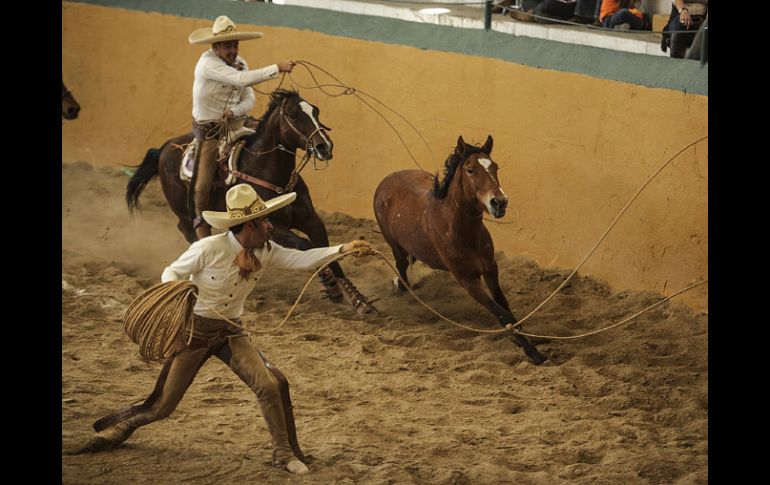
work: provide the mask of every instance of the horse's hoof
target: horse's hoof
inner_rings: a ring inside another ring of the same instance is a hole
[[[535,353],[527,354],[528,358],[532,364],[536,365],[540,365],[544,363],[547,359],[546,357],[539,353],[540,352],[535,351]]]
[[[377,314],[379,313],[375,307],[370,304],[366,302],[360,302],[355,306],[356,310],[356,313],[360,315],[367,314]]]
[[[394,290],[399,294],[407,291],[408,287],[402,283],[398,277],[394,277],[393,282]]]

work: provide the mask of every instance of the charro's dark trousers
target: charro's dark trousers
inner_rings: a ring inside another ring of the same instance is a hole
[[[212,135],[214,128],[207,125],[199,125],[194,122],[193,129],[198,145],[197,150],[196,173],[194,191],[194,200],[196,217],[201,218],[203,210],[210,210],[209,203],[217,168],[219,138]]]
[[[289,441],[285,414],[283,409],[278,382],[273,373],[267,369],[263,360],[247,335],[243,334],[234,334],[226,330],[227,322],[205,318],[195,315],[195,338],[189,347],[185,345],[183,349],[168,359],[164,367],[168,366],[166,376],[162,371],[156,387],[160,387],[160,392],[147,408],[96,434],[118,443],[124,441],[138,428],[167,417],[174,411],[202,365],[213,355],[217,357],[230,367],[237,376],[252,389],[258,400],[271,437],[273,448],[273,464],[282,465],[294,457]],[[201,334],[205,338],[196,338]]]

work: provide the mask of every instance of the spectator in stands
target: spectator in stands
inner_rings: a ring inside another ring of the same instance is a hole
[[[598,17],[598,0],[522,0],[520,6],[516,7],[516,0],[498,0],[495,5],[493,12],[504,13],[509,13],[512,18],[527,22],[552,23],[549,19],[566,20],[577,23],[586,24],[593,23]]]
[[[705,20],[708,12],[708,0],[693,0],[689,2],[682,0],[672,0],[672,8],[668,23],[664,29],[661,44],[661,48],[665,53],[670,47],[670,56],[673,58],[684,58],[688,48],[692,45],[695,35],[695,31],[699,30],[702,24]]]
[[[642,12],[639,7],[639,0],[602,0],[599,17],[602,27],[620,30],[651,30],[651,21],[650,17]]]
[[[574,12],[574,17],[569,20],[579,23],[591,24],[598,20],[599,12],[600,0],[576,0]]]

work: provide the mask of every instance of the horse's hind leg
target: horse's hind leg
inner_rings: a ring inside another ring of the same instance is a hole
[[[394,277],[394,285],[401,291],[406,291],[407,287],[403,282],[410,286],[407,273],[407,269],[411,261],[415,261],[403,248],[396,243],[388,242],[391,248],[396,263],[396,267],[401,278],[401,279]]]
[[[193,227],[192,221],[182,217],[178,217],[179,223],[178,221],[177,227],[184,236],[188,243],[192,243],[197,241],[198,239],[197,235]]]

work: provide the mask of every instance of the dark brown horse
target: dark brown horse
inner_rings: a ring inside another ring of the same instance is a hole
[[[494,244],[481,219],[485,211],[495,218],[504,216],[508,200],[500,186],[497,176],[498,165],[490,158],[493,142],[491,135],[482,147],[466,145],[460,135],[455,149],[446,161],[444,178],[440,183],[438,177],[421,170],[404,170],[390,174],[378,185],[374,197],[374,213],[385,240],[391,247],[400,276],[408,283],[407,270],[410,263],[418,259],[434,269],[449,271],[466,291],[485,308],[496,316],[503,326],[517,321],[511,312],[498,280],[498,268],[494,258]],[[514,339],[534,364],[541,364],[546,358],[523,336],[514,333]],[[491,294],[491,298],[481,284],[482,276]],[[398,280],[399,290],[407,289]]]
[[[80,108],[80,106],[74,98],[69,90],[68,91],[62,80],[62,117],[69,120],[72,120],[77,118]]]
[[[279,192],[294,191],[298,196],[292,204],[269,215],[275,230],[272,239],[282,245],[303,250],[313,247],[329,246],[329,242],[325,225],[314,209],[308,187],[296,169],[296,149],[302,149],[323,161],[332,160],[333,144],[328,134],[329,128],[319,122],[319,108],[304,100],[296,91],[277,90],[271,94],[268,108],[261,118],[254,134],[248,136],[238,162],[238,183],[250,183],[264,200],[273,199]],[[183,152],[179,147],[188,145],[195,137],[191,132],[167,141],[160,149],[151,148],[127,185],[126,200],[131,212],[139,207],[139,196],[148,182],[159,174],[162,190],[168,203],[178,219],[178,228],[189,242],[197,241],[197,236],[193,227],[194,212],[189,201],[188,182],[182,180],[179,175]],[[321,274],[321,279],[332,301],[340,301],[344,296],[360,314],[374,310],[365,298],[346,277],[340,265],[335,262]],[[225,194],[227,189],[220,174],[211,197],[212,210],[225,211]],[[296,235],[289,229],[296,229],[305,234],[307,238]]]

